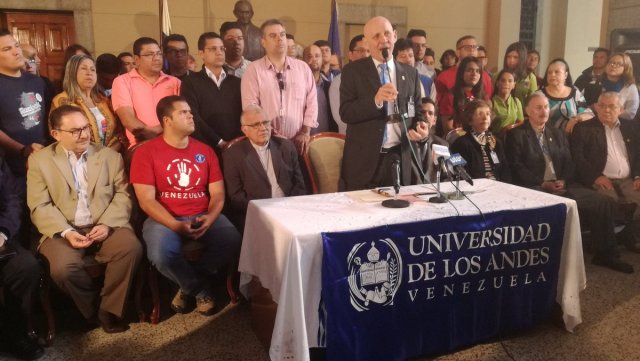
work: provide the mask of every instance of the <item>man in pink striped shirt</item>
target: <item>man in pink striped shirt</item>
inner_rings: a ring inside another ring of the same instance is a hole
[[[287,56],[287,45],[286,32],[282,22],[276,19],[272,19],[264,22],[261,27],[262,36],[261,43],[266,52],[265,56],[252,62],[247,68],[243,75],[241,84],[242,102],[243,109],[252,104],[261,106],[273,124],[274,132],[295,142],[299,154],[303,154],[306,149],[310,136],[310,129],[317,127],[317,118],[318,110],[316,88],[312,73],[307,64],[301,61]]]

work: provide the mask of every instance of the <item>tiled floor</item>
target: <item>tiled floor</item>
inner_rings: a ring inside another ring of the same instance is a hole
[[[637,273],[629,275],[611,271],[587,263],[587,288],[581,295],[583,322],[572,335],[557,325],[558,320],[551,320],[532,329],[489,343],[479,345],[452,354],[420,358],[416,360],[448,361],[469,360],[494,361],[531,361],[572,360],[587,361],[640,360],[640,256],[622,250],[623,258],[634,265]],[[237,361],[268,360],[267,353],[251,330],[249,307],[245,304],[227,305],[212,317],[203,317],[193,312],[185,315],[174,315],[169,311],[163,309],[164,319],[157,325],[133,322],[129,331],[121,334],[107,335],[99,329],[81,331],[67,323],[75,321],[62,321],[58,315],[58,334],[53,347],[47,349],[43,360],[88,360],[92,361],[105,360],[196,360]]]

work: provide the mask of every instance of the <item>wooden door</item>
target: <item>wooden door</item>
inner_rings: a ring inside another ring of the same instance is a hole
[[[73,12],[41,12],[19,11],[0,11],[0,21],[3,27],[7,27],[19,43],[29,43],[35,47],[41,60],[40,71],[41,75],[48,77],[55,84],[61,84],[63,68],[64,54],[65,49],[70,45],[75,43],[75,30]]]

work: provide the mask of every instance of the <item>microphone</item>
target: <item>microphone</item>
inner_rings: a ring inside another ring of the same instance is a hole
[[[395,192],[394,195],[394,199],[389,199],[382,202],[382,206],[389,208],[405,208],[409,206],[409,201],[397,198],[400,190],[400,160],[396,157],[392,163],[393,187]]]
[[[381,48],[382,55],[384,59],[385,62],[388,62],[389,54],[389,49],[387,48],[383,48],[382,50]]]
[[[393,185],[395,193],[396,194],[398,194],[400,189],[400,161],[399,159],[395,159],[392,164],[393,180]]]
[[[458,175],[473,187],[473,180],[463,167],[467,164],[465,159],[458,153],[454,153],[446,160],[447,168],[451,167],[451,172]]]

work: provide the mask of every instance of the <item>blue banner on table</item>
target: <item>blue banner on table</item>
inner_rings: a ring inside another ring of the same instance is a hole
[[[327,360],[404,360],[412,356],[446,352],[486,340],[506,331],[530,326],[548,317],[555,301],[558,273],[563,241],[566,213],[565,204],[542,208],[485,214],[485,219],[479,216],[456,217],[380,227],[358,231],[323,234],[322,296],[327,314]]]

